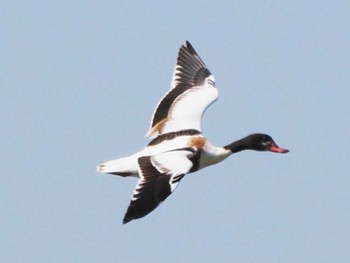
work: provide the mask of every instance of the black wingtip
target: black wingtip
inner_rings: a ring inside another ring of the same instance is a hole
[[[133,220],[130,218],[124,217],[123,222],[123,224],[127,224],[129,222]]]
[[[199,55],[197,53],[190,42],[187,40],[186,41],[186,47],[189,52],[193,55]]]

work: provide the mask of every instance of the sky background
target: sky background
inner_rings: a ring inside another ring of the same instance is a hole
[[[350,262],[350,180],[349,175],[350,87],[350,1],[155,1],[15,1],[3,1],[0,5],[0,87],[0,141],[1,178],[0,203],[0,262],[219,262],[266,262],[270,263],[309,262]],[[178,49],[186,40],[190,41],[216,78],[220,99],[209,108],[203,120],[203,132],[214,145],[223,145],[254,132],[269,133],[281,147],[291,149],[287,155],[243,151],[216,165],[185,177],[176,190],[159,208],[145,218],[122,225],[122,220],[137,179],[98,174],[95,170],[96,164],[133,153],[143,148],[148,141],[145,137],[156,104],[169,88]]]

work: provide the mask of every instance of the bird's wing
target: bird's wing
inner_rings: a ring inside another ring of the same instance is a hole
[[[192,148],[185,148],[183,149],[175,150],[151,156],[143,156],[138,159],[140,178],[134,190],[133,195],[126,213],[123,220],[124,224],[134,219],[140,218],[148,214],[152,211],[172,193],[184,175],[188,173],[192,167],[192,163],[189,159],[195,154],[195,150]]]
[[[152,118],[150,130],[146,136],[154,137],[166,133],[190,129],[201,131],[201,122],[202,116],[208,106],[212,104],[218,97],[218,93],[215,85],[215,81],[214,77],[207,68],[190,43],[188,42],[180,48],[172,80],[171,90],[164,96],[157,106]]]

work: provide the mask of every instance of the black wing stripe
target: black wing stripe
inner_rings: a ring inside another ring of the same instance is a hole
[[[172,89],[163,99],[158,106],[153,119],[152,123],[152,127],[153,127],[158,123],[167,117],[168,113],[169,110],[172,104],[178,96],[185,92],[190,87],[182,86],[175,89]]]
[[[177,61],[177,65],[175,69],[176,74],[174,79],[177,83],[176,87],[169,91],[159,104],[154,114],[152,122],[152,127],[153,127],[160,122],[166,118],[169,110],[176,98],[187,90],[194,86],[203,84],[205,78],[211,74],[207,68],[190,43],[187,40],[186,45],[181,46],[178,56]]]
[[[151,161],[151,156],[145,156],[138,159],[139,164],[142,174],[141,178],[136,189],[136,192],[133,197],[128,208],[123,220],[124,224],[134,219],[137,219],[143,217],[151,212],[163,201],[171,194],[171,187],[170,185],[171,175],[161,173],[154,167]]]
[[[171,140],[175,138],[176,137],[180,136],[193,135],[197,135],[201,134],[201,132],[197,130],[193,129],[189,129],[185,130],[182,130],[174,132],[167,133],[160,135],[151,141],[148,145],[149,146],[157,145],[158,144],[162,142],[167,140]]]

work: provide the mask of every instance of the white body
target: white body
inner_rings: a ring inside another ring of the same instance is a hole
[[[98,166],[97,170],[102,173],[113,173],[117,174],[119,173],[123,174],[130,173],[130,175],[139,177],[139,168],[138,159],[142,156],[152,156],[171,151],[175,149],[179,149],[187,147],[191,147],[190,142],[193,136],[182,136],[172,139],[174,140],[165,141],[159,144],[152,146],[148,146],[144,148],[144,149],[129,156],[109,161],[102,164]],[[199,166],[197,170],[199,170],[207,166],[215,164],[227,158],[232,152],[221,147],[216,147],[212,145],[206,140],[204,145],[201,149],[201,157],[199,162]],[[203,139],[205,138],[201,136]]]

